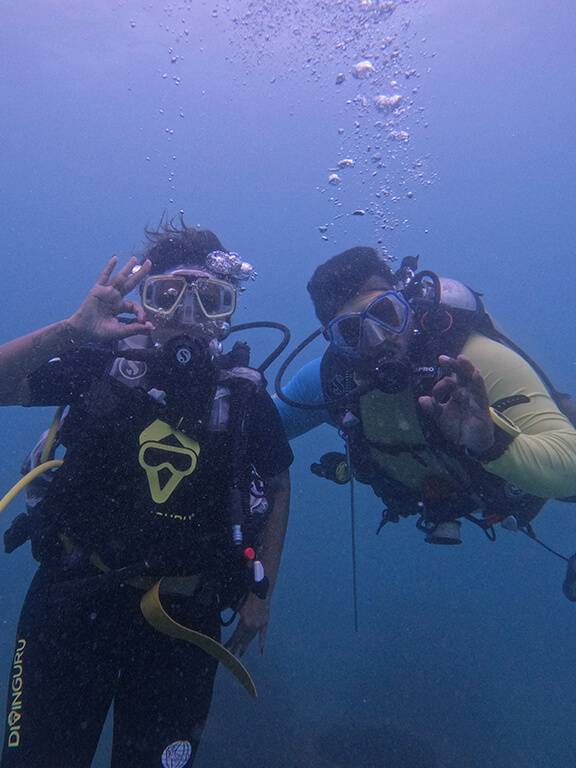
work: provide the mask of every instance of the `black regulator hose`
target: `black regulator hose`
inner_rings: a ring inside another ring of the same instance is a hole
[[[262,374],[283,352],[289,343],[291,335],[290,331],[286,325],[271,321],[253,321],[229,327],[229,334],[233,333],[256,328],[271,328],[283,332],[283,339],[257,369]]]
[[[289,343],[291,335],[288,327],[280,323],[269,321],[253,321],[233,326],[229,328],[229,334],[246,330],[258,328],[270,328],[281,331],[283,335],[283,339],[257,369],[261,373],[273,363],[282,353]],[[116,356],[132,360],[148,362],[156,360],[163,351],[157,348],[130,348],[125,350],[117,350],[115,353]]]
[[[441,285],[440,280],[437,274],[430,270],[422,270],[415,275],[409,285],[407,291],[409,299],[415,298],[418,290],[421,290],[425,278],[429,278],[432,282],[434,287],[434,293],[432,297],[433,311],[437,310],[441,302]]]
[[[288,405],[299,408],[310,410],[326,410],[326,403],[307,403],[293,400],[283,393],[281,386],[283,376],[289,366],[301,351],[316,338],[323,333],[324,328],[320,327],[299,344],[286,359],[279,369],[275,381],[275,390],[278,398]]]

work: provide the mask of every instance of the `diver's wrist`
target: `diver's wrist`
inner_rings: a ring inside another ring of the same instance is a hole
[[[465,450],[466,454],[471,458],[483,464],[487,464],[500,458],[506,451],[512,443],[519,432],[514,433],[510,430],[503,429],[498,424],[494,424],[494,439],[492,445],[482,451],[477,451],[467,448]]]
[[[494,426],[491,424],[489,430],[486,430],[486,434],[482,437],[478,436],[473,440],[470,441],[466,446],[466,451],[474,455],[482,455],[490,453],[496,443]]]
[[[82,332],[79,326],[74,323],[73,318],[75,316],[70,316],[61,322],[61,333],[62,341],[69,347],[73,348],[86,342],[85,336]]]

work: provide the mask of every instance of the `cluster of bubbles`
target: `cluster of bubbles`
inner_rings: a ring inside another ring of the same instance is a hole
[[[427,186],[434,180],[427,174],[428,157],[419,155],[412,139],[416,126],[426,127],[425,107],[418,103],[422,68],[427,54],[416,50],[422,43],[415,30],[418,6],[423,0],[311,0],[287,4],[282,0],[250,0],[246,3],[226,2],[215,14],[225,15],[234,28],[233,49],[246,68],[261,66],[269,56],[279,61],[284,52],[290,51],[282,71],[289,76],[298,68],[304,68],[319,82],[331,81],[332,96],[341,108],[341,123],[335,127],[339,140],[338,155],[317,188],[335,207],[331,222],[318,226],[322,239],[328,240],[329,229],[340,219],[350,216],[372,216],[379,230],[389,230],[408,226],[403,201],[413,199],[422,185]],[[350,196],[356,198],[356,206],[346,202]]]
[[[163,5],[164,20],[159,23],[160,31],[168,36],[170,40],[162,66],[158,70],[158,76],[164,81],[174,86],[179,86],[182,80],[181,67],[186,58],[186,54],[184,46],[190,42],[193,28],[191,21],[194,9],[191,0],[185,0],[181,2],[169,2]],[[180,106],[176,113],[171,109],[158,108],[156,116],[163,126],[163,131],[167,141],[171,141],[177,131],[175,117],[184,118],[185,114],[184,106]],[[137,34],[139,27],[139,20],[143,14],[157,14],[158,10],[157,4],[149,1],[142,5],[138,16],[130,19],[130,26]],[[164,162],[165,180],[173,191],[177,164],[177,155],[171,155],[171,160]],[[150,162],[154,159],[148,154],[145,161]],[[169,202],[173,204],[174,198],[170,197]]]
[[[422,187],[432,184],[433,177],[428,170],[428,157],[418,152],[418,141],[412,141],[417,126],[426,126],[425,108],[419,101],[422,71],[428,64],[416,31],[418,8],[426,0],[295,0],[294,4],[280,0],[202,0],[202,7],[228,37],[226,56],[241,65],[236,70],[241,77],[249,77],[251,70],[259,68],[272,73],[272,80],[292,77],[297,70],[303,70],[321,85],[325,97],[340,111],[334,129],[338,148],[332,164],[316,182],[316,188],[333,205],[333,215],[318,227],[322,239],[328,240],[329,229],[341,219],[352,216],[371,216],[378,229],[387,230],[409,226],[404,201],[413,199]],[[165,3],[163,29],[170,36],[165,65],[158,73],[163,79],[179,87],[186,47],[193,37],[195,15],[191,0]],[[177,125],[160,110],[169,142]],[[169,185],[173,184],[175,172],[167,167]],[[178,111],[181,119],[185,113],[184,107]]]

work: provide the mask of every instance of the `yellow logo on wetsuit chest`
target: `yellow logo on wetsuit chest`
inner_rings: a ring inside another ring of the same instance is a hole
[[[139,462],[146,472],[152,497],[156,503],[161,504],[168,500],[171,495],[183,479],[194,472],[200,450],[199,444],[160,420],[156,420],[144,430],[139,437],[140,448],[139,457]]]

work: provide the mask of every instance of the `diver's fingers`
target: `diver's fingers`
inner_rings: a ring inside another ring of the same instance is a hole
[[[146,277],[150,270],[152,265],[151,261],[148,259],[134,272],[133,267],[124,284],[124,294],[128,293],[140,282]]]
[[[446,377],[434,386],[430,396],[421,396],[418,400],[419,404],[428,415],[438,417],[440,416],[446,403],[450,400],[457,401],[461,399],[458,385],[455,379]]]
[[[442,367],[450,369],[450,371],[453,371],[455,366],[456,362],[455,358],[445,355],[440,355],[438,359]]]
[[[247,627],[241,619],[233,634],[226,644],[225,647],[238,658],[241,658],[252,640],[256,635],[259,629],[252,627]]]
[[[454,379],[450,377],[445,377],[436,383],[431,392],[431,397],[440,404],[445,403],[458,392],[459,388],[458,382]]]
[[[131,336],[145,334],[155,329],[154,326],[149,322],[135,322],[119,326],[116,333],[116,338],[121,339],[127,338]]]
[[[123,300],[121,308],[118,313],[127,313],[135,315],[139,322],[144,323],[146,322],[146,314],[143,308],[139,302],[131,300]]]
[[[439,412],[440,405],[432,397],[428,396],[421,396],[418,400],[419,404],[427,414],[433,416]]]
[[[457,358],[453,358],[443,355],[439,357],[439,361],[444,367],[448,367],[457,377],[459,384],[466,386],[470,384],[474,371],[476,370],[472,362],[464,355],[458,355]]]
[[[490,408],[490,402],[484,378],[478,369],[474,369],[471,380],[471,389],[475,398],[479,405],[485,408]]]
[[[232,653],[233,653],[236,658],[240,659],[243,655],[247,648],[249,643],[241,641],[238,639],[234,642],[228,642],[225,647]]]
[[[459,384],[463,386],[470,386],[476,369],[472,362],[464,355],[458,355],[456,360],[457,364],[456,376]]]
[[[107,264],[97,279],[95,285],[101,285],[106,286],[108,283],[111,275],[118,261],[117,257],[113,256]]]
[[[124,295],[129,289],[126,287],[129,280],[132,275],[132,271],[137,262],[137,258],[134,256],[110,279],[109,284],[115,288]]]

